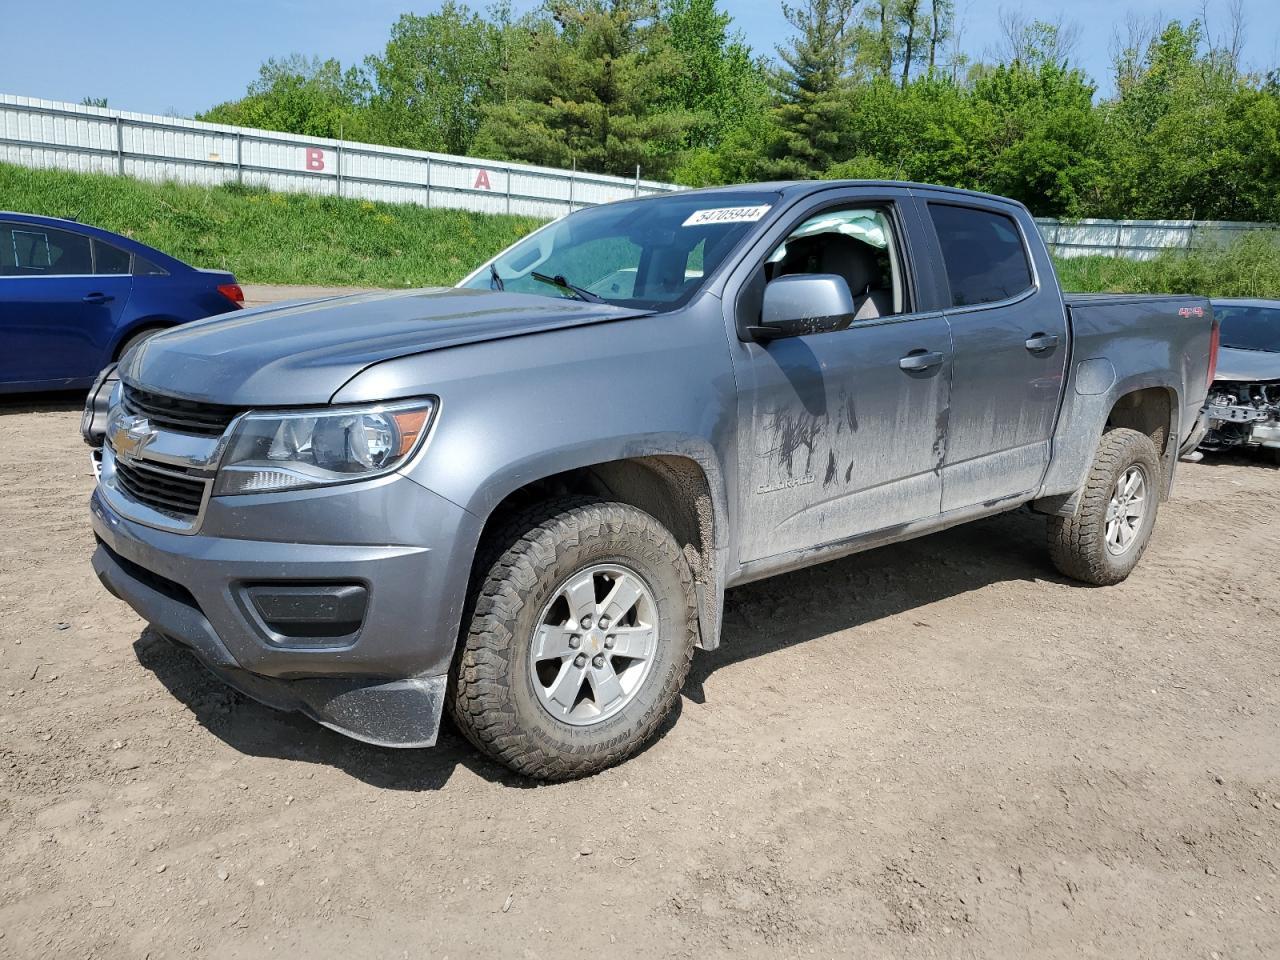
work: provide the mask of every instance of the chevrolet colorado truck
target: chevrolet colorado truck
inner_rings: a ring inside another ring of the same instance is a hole
[[[552,780],[591,774],[633,753],[653,734],[678,697],[695,649],[717,647],[726,588],[1024,506],[1047,517],[1049,557],[1064,575],[1098,586],[1123,580],[1141,557],[1213,378],[1215,329],[1210,305],[1195,297],[1063,296],[1029,211],[1006,198],[893,182],[798,182],[690,191],[585,209],[534,231],[452,288],[361,295],[245,311],[165,331],[129,353],[89,400],[84,431],[106,437],[90,512],[97,544],[92,563],[105,588],[246,695],[376,745],[432,746],[445,710],[476,747],[522,774]]]

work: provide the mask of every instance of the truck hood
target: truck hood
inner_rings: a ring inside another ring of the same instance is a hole
[[[642,316],[648,312],[615,306],[523,294],[454,288],[435,288],[391,293],[371,293],[234,312],[183,325],[153,337],[128,355],[121,367],[121,378],[150,390],[201,401],[240,406],[283,406],[327,403],[343,384],[370,365],[404,356],[471,343]]]
[[[1227,347],[1220,348],[1214,381],[1249,382],[1280,380],[1280,353],[1275,352]]]

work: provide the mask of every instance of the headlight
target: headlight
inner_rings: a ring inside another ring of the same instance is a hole
[[[406,462],[421,445],[429,429],[435,405],[430,399],[411,402],[318,410],[250,413],[239,419],[219,469],[214,495],[265,493],[361,480],[392,471]]]

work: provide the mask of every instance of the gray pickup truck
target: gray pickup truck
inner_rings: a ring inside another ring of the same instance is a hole
[[[726,588],[1023,506],[1046,515],[1051,560],[1063,574],[1091,584],[1116,584],[1138,563],[1212,381],[1214,322],[1207,301],[1184,297],[1062,296],[1049,256],[1025,207],[997,197],[904,183],[819,181],[691,191],[585,209],[535,231],[452,288],[365,295],[246,311],[165,331],[131,352],[99,389],[106,422],[86,409],[86,433],[106,435],[90,514],[97,543],[92,565],[109,591],[243,693],[371,743],[414,748],[434,744],[444,709],[476,747],[520,773],[549,780],[590,774],[631,754],[652,735],[679,695],[695,648],[717,647]]]

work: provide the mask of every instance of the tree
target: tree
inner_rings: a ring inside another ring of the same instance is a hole
[[[897,45],[901,52],[901,84],[904,88],[909,80],[919,35],[923,34],[928,28],[924,18],[923,0],[898,0],[894,8],[895,19],[899,30]]]
[[[718,0],[663,0],[659,15],[668,32],[672,48],[682,63],[673,87],[666,92],[666,103],[690,112],[692,120],[680,149],[680,161],[672,173],[681,184],[700,185],[749,179],[759,158],[759,144],[769,138],[770,89],[765,61],[754,56],[740,33],[732,31],[732,17],[719,9]]]
[[[841,157],[844,125],[849,110],[847,97],[854,41],[854,17],[858,0],[809,0],[797,7],[783,2],[783,15],[799,33],[786,46],[777,48],[783,64],[774,77],[779,103],[773,114],[778,134],[770,147],[770,162],[765,166],[778,176],[805,176],[821,172]]]
[[[753,115],[767,109],[769,93],[765,66],[756,59],[740,33],[730,33],[732,16],[719,10],[717,0],[663,0],[660,10],[660,23],[665,27],[671,47],[680,60],[679,71],[666,95],[671,103],[692,113],[696,119],[689,131],[686,146],[715,148],[729,130],[752,121]]]
[[[943,44],[954,35],[955,11],[954,0],[931,0],[929,13],[930,27],[928,42],[928,75],[933,77],[937,68],[937,54]]]
[[[552,0],[520,26],[522,41],[512,53],[510,92],[505,101],[486,106],[475,148],[484,155],[563,167],[575,165],[585,169],[621,175],[633,175],[638,164],[652,176],[666,176],[678,161],[678,146],[695,124],[692,112],[662,94],[680,82],[682,60],[672,44],[669,29],[659,20],[656,0]]]
[[[887,80],[891,78],[894,64],[897,60],[897,40],[895,32],[895,15],[896,0],[869,0],[862,13],[862,22],[856,27],[854,40],[855,60],[864,73]]]
[[[321,60],[295,54],[285,58],[268,60],[260,66],[259,77],[250,84],[245,98],[220,104],[197,116],[198,120],[295,133],[320,137],[360,139],[365,133],[363,106],[367,98],[367,83],[360,71],[354,68],[344,70],[336,59]]]
[[[1177,217],[1209,219],[1263,219],[1276,214],[1275,145],[1275,97],[1239,72],[1230,49],[1209,44],[1200,21],[1170,21],[1148,47],[1139,64],[1131,53],[1120,65],[1124,81],[1113,101],[1102,106],[1113,144],[1113,162],[1108,181],[1110,186],[1100,206],[1100,216]]]
[[[1019,200],[1046,216],[1080,216],[1095,202],[1106,171],[1107,145],[1102,121],[1092,102],[1096,90],[1083,73],[1049,58],[1034,66],[1020,61],[994,68],[976,81],[971,96],[977,122],[971,138],[980,167],[974,186]]]
[[[421,16],[404,13],[393,26],[384,53],[367,59],[366,65],[376,89],[370,103],[370,123],[381,141],[396,146],[464,154],[470,150],[486,106],[502,99],[509,68],[507,47],[511,30],[509,4],[494,8],[494,21],[487,20],[463,5],[447,0],[438,13]]]
[[[1080,29],[1078,24],[1066,20],[1060,15],[1053,20],[1029,19],[1019,10],[1005,9],[1000,12],[999,18],[1002,40],[997,52],[997,59],[1004,64],[1022,63],[1035,68],[1044,63],[1050,62],[1066,65],[1071,60],[1079,43]]]

